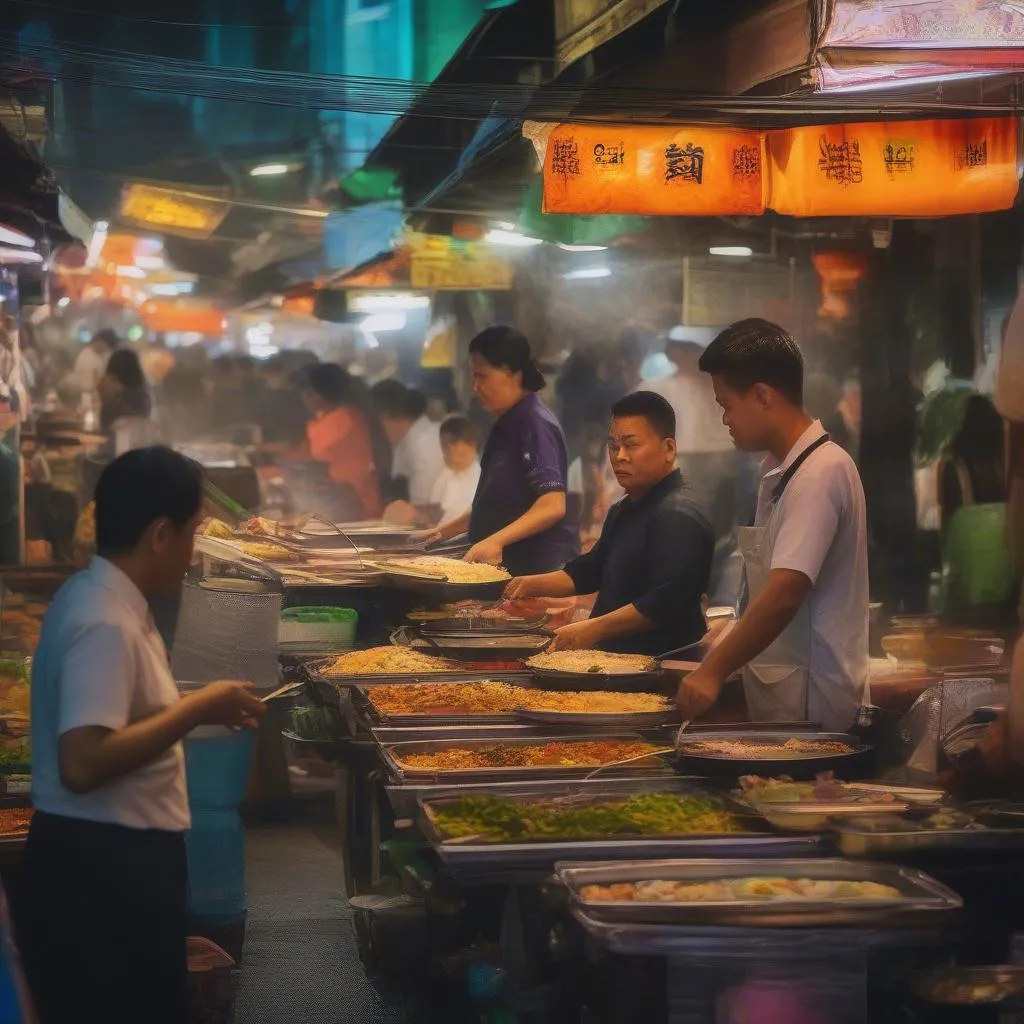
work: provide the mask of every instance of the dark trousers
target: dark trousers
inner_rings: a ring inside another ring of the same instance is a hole
[[[41,1024],[100,1021],[110,1024],[182,1024],[186,1017],[187,955],[186,951],[187,875],[184,835],[153,830],[137,830],[36,812],[30,829],[22,873],[13,903],[16,935]]]

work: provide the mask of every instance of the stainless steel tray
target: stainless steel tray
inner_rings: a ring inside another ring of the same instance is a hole
[[[382,756],[392,776],[398,780],[417,779],[433,779],[439,782],[457,783],[467,781],[507,780],[544,778],[576,778],[592,774],[599,766],[576,767],[562,766],[520,766],[441,770],[406,768],[400,762],[401,754],[430,753],[456,746],[470,748],[492,745],[496,742],[512,746],[526,746],[541,743],[567,743],[612,740],[633,742],[642,741],[646,738],[636,733],[586,735],[554,735],[505,740],[481,739],[430,741],[418,741],[381,746]],[[607,769],[622,774],[630,774],[662,769],[665,765],[657,756],[651,756],[649,764],[639,761]]]
[[[893,865],[835,859],[799,859],[774,861],[769,865],[750,858],[730,860],[691,860],[631,861],[590,865],[558,863],[555,870],[556,879],[568,889],[571,902],[595,920],[668,924],[773,927],[911,927],[940,924],[943,917],[963,906],[958,895],[917,869]],[[691,882],[714,881],[749,876],[878,882],[898,889],[904,896],[899,900],[760,900],[694,903],[586,900],[579,893],[584,885],[660,879]]]
[[[659,727],[678,719],[678,713],[672,710],[652,712],[614,713],[598,713],[541,711],[520,708],[514,712],[514,716],[521,720],[546,724],[558,727],[586,729],[591,728],[605,729],[626,728],[646,729]]]
[[[354,688],[357,709],[372,728],[380,727],[399,728],[419,728],[433,730],[440,727],[455,726],[466,728],[494,725],[513,725],[520,722],[514,712],[484,714],[436,713],[410,714],[388,714],[379,710],[373,702],[370,693],[372,687],[360,686]]]
[[[466,795],[466,788],[421,793],[418,799],[421,829],[454,875],[511,871],[549,872],[556,862],[568,858],[576,860],[599,860],[648,853],[663,857],[790,857],[813,854],[821,841],[818,836],[793,837],[772,832],[764,821],[723,794],[711,794],[693,781],[676,776],[598,782],[516,787],[505,786],[473,787],[473,794],[497,796],[516,802],[563,799],[582,804],[598,804],[642,793],[671,793],[699,796],[714,800],[749,826],[749,831],[730,833],[620,836],[521,842],[466,842],[446,839],[436,823],[435,810]]]
[[[504,781],[471,782],[458,784],[458,792],[488,793],[498,795],[515,795],[521,793],[556,796],[571,792],[640,792],[657,789],[661,786],[682,781],[697,785],[702,780],[683,777],[667,769],[626,776],[612,769],[592,779],[578,779],[570,782],[560,779],[537,779],[515,782]],[[439,783],[432,780],[424,780],[385,785],[385,791],[397,818],[415,819],[419,812],[419,799],[452,794],[453,790],[451,782]],[[496,733],[509,727],[494,727]],[[615,789],[622,786],[636,787],[622,790]]]
[[[401,683],[460,682],[483,681],[493,680],[496,674],[500,674],[503,681],[524,685],[536,685],[533,677],[528,673],[520,671],[488,670],[460,671],[454,668],[448,668],[435,672],[401,673],[387,673],[340,676],[324,676],[320,670],[323,666],[323,661],[306,663],[302,666],[303,671],[310,680],[317,683],[339,687],[367,687],[375,685]]]
[[[863,857],[920,852],[953,851],[1007,851],[1024,850],[1024,829],[978,827],[980,828],[915,829],[907,819],[886,815],[874,819],[875,827],[870,830],[866,827],[872,819],[848,819],[838,816],[829,821],[829,829],[834,832],[837,846],[840,852],[849,857]],[[890,820],[894,823],[891,829],[884,828],[884,823]]]
[[[665,670],[659,665],[653,669],[641,672],[619,673],[600,673],[572,672],[534,667],[526,663],[526,669],[539,679],[544,680],[546,688],[576,690],[611,690],[644,689],[650,687],[656,687],[665,680]]]

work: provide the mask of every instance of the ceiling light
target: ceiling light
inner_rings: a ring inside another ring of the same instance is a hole
[[[585,252],[604,251],[609,247],[601,245],[575,244],[565,243],[558,243],[558,247],[564,251],[569,252]]]
[[[367,316],[360,325],[363,330],[370,333],[377,333],[402,330],[406,325],[407,319],[405,314],[400,312],[392,313],[378,313]]]
[[[145,271],[139,267],[131,265],[118,265],[115,269],[116,276],[125,278],[136,279],[144,279],[146,275]]]
[[[58,308],[66,308],[70,304],[71,300],[69,297],[65,296],[58,300],[57,304]]]
[[[254,177],[269,176],[278,176],[288,173],[292,168],[289,164],[283,163],[269,163],[257,165],[250,169],[249,174]]]
[[[710,255],[716,256],[733,257],[750,257],[754,254],[752,248],[745,246],[712,246],[709,250]]]
[[[492,244],[514,247],[530,247],[542,244],[543,240],[522,234],[516,231],[510,231],[502,228],[491,229],[484,237],[486,241]]]
[[[30,248],[34,247],[35,243],[33,239],[24,233],[6,225],[0,225],[0,244],[26,247]]]
[[[157,255],[138,255],[135,261],[136,266],[146,270],[163,270],[165,265],[164,257]]]
[[[588,280],[604,278],[611,276],[612,272],[610,268],[602,266],[596,267],[583,268],[571,271],[563,275],[565,280]]]
[[[353,312],[366,313],[385,311],[426,309],[430,304],[430,298],[425,295],[400,293],[396,294],[378,294],[356,295],[351,298],[350,307]]]
[[[0,263],[16,263],[39,264],[43,263],[43,256],[37,252],[30,250],[4,247],[0,247]]]

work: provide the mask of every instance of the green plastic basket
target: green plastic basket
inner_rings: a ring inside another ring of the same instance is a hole
[[[284,650],[295,648],[317,649],[325,652],[344,651],[350,650],[354,645],[358,621],[357,611],[349,608],[318,606],[314,607],[294,607],[286,609],[281,613],[278,638],[279,646]]]

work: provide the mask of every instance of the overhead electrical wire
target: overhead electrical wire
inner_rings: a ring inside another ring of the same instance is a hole
[[[0,33],[0,65],[17,74],[126,89],[272,105],[402,116],[415,107],[414,116],[481,121],[487,117],[530,118],[545,121],[571,120],[601,123],[656,123],[669,119],[708,123],[730,123],[771,119],[786,122],[834,117],[885,117],[890,120],[930,113],[948,116],[1004,113],[1020,109],[1017,102],[950,103],[941,100],[857,99],[819,95],[784,97],[711,97],[683,95],[672,90],[606,86],[532,85],[484,83],[410,82],[405,80],[223,67],[196,61],[62,42],[25,42],[12,33]]]

